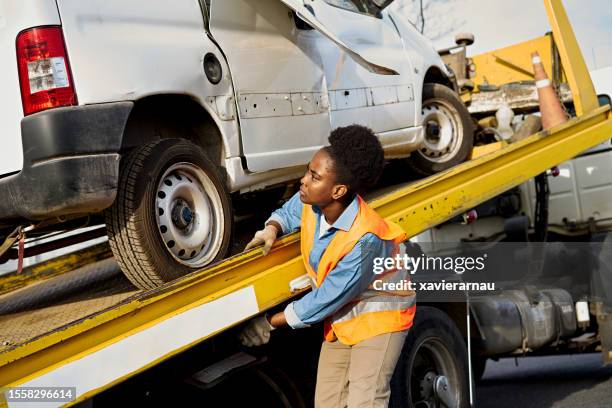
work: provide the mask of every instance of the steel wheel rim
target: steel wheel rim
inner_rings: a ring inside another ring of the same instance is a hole
[[[422,109],[422,123],[425,134],[422,147],[415,152],[428,160],[433,162],[442,163],[447,161],[454,157],[460,148],[463,140],[464,134],[459,114],[453,106],[443,99],[435,98],[424,102]],[[435,136],[434,123],[439,129],[439,137]]]
[[[172,165],[164,173],[158,183],[155,202],[156,217],[158,232],[167,250],[177,262],[192,268],[201,267],[213,261],[222,244],[224,228],[221,197],[212,181],[201,168],[191,163],[181,162]]]
[[[443,406],[433,391],[434,382],[430,380],[432,376],[443,375],[447,377],[450,388],[455,401],[459,401],[459,391],[457,385],[459,382],[458,370],[451,353],[441,339],[434,337],[429,337],[424,339],[416,346],[417,348],[412,364],[410,375],[411,393],[409,397],[413,404],[417,408],[438,408]]]

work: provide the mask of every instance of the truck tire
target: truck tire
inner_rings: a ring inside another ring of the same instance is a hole
[[[224,257],[230,245],[233,219],[230,198],[217,166],[208,158],[200,147],[184,139],[161,139],[137,148],[122,161],[118,192],[114,204],[104,213],[110,246],[120,267],[128,279],[140,289],[150,289],[205,266]]]
[[[470,153],[473,145],[474,126],[467,108],[456,93],[445,85],[435,84],[425,84],[423,90],[422,117],[422,125],[424,129],[424,140],[421,148],[412,152],[407,161],[411,169],[418,174],[428,176],[452,167],[465,161]]]
[[[418,306],[413,325],[410,329],[399,360],[391,383],[392,393],[390,407],[405,407],[418,408],[435,407],[445,407],[434,393],[433,384],[437,376],[446,376],[455,405],[448,408],[461,408],[469,406],[467,350],[465,343],[458,329],[454,323],[445,313],[438,309],[426,306]]]

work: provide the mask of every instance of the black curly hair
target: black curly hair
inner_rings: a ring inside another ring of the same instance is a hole
[[[332,131],[328,139],[330,146],[326,146],[325,149],[334,163],[334,167],[337,182],[349,186],[349,192],[346,199],[352,199],[354,195],[362,193],[376,184],[382,173],[384,165],[384,153],[380,142],[371,129],[360,125],[351,125],[344,127],[339,127]]]

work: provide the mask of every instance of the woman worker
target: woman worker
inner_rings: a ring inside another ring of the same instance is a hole
[[[393,268],[374,274],[374,259],[396,256],[405,237],[403,230],[395,224],[387,222],[366,204],[359,194],[376,183],[382,172],[384,163],[383,150],[376,136],[368,128],[353,125],[334,130],[329,137],[330,146],[323,147],[314,155],[301,182],[300,190],[268,219],[263,230],[257,232],[245,250],[264,243],[264,254],[268,253],[277,236],[301,229],[301,251],[306,269],[314,282],[313,290],[300,299],[288,304],[284,311],[270,316],[259,316],[250,322],[240,336],[243,345],[252,346],[267,343],[274,328],[288,325],[294,329],[303,328],[324,320],[324,337],[319,360],[315,396],[315,407],[387,407],[390,395],[390,380],[415,313],[415,292],[383,292],[374,288],[374,280],[391,281],[396,280],[402,271]]]

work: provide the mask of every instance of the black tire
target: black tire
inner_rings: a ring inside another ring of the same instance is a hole
[[[233,222],[230,198],[217,166],[208,159],[202,149],[189,141],[181,139],[161,139],[137,148],[122,160],[118,193],[113,205],[104,212],[110,246],[114,256],[125,275],[137,288],[150,289],[189,273],[224,257],[230,245]],[[197,211],[203,207],[206,211]]]
[[[431,175],[445,170],[465,161],[473,148],[474,126],[469,111],[456,93],[451,89],[443,85],[435,84],[425,84],[423,90],[422,116],[425,135],[423,147],[411,153],[407,161],[411,169],[421,175]]]
[[[468,370],[466,345],[458,329],[452,320],[443,312],[436,308],[425,306],[418,306],[414,322],[407,337],[391,383],[392,391],[390,407],[416,408],[425,407],[444,407],[433,395],[433,389],[430,380],[432,375],[443,375],[447,378],[456,402],[456,407],[462,408],[469,406]],[[429,401],[428,405],[423,401]]]

